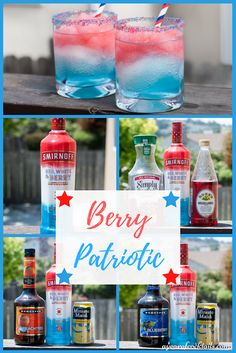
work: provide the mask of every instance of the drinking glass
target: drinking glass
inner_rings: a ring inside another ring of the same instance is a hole
[[[156,18],[143,18],[131,18],[118,21],[116,27],[116,81],[117,85],[116,96],[116,103],[119,108],[128,111],[142,113],[163,112],[179,108],[183,103],[184,54],[184,48],[183,31],[184,23],[182,19],[178,18],[165,18],[160,27],[155,27]]]
[[[54,55],[55,59],[56,83],[57,93],[62,96],[78,99],[87,98],[96,98],[106,96],[115,92],[115,24],[117,17],[114,13],[105,11],[99,17],[95,17],[96,11],[74,11],[70,12],[66,12],[55,15],[52,20],[53,24]]]

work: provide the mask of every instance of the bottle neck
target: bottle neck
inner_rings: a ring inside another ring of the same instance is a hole
[[[36,266],[35,257],[24,257],[24,264],[23,283],[23,289],[26,290],[30,290],[35,291],[36,285]]]
[[[156,146],[152,144],[145,145],[141,144],[135,146],[136,152],[136,161],[141,161],[144,163],[156,162],[155,161],[155,150]]]
[[[52,134],[55,133],[59,134],[57,133],[64,134],[66,133],[66,130],[53,130],[53,129],[48,133]]]
[[[27,288],[23,287],[23,291],[24,295],[33,295],[31,296],[37,295],[37,292],[35,287],[33,288]]]
[[[159,285],[148,285],[147,288],[147,294],[151,294],[152,295],[154,294],[156,296],[161,296],[160,287]]]
[[[201,146],[198,156],[194,171],[193,173],[192,180],[213,181],[217,181],[217,177],[215,171],[214,165],[212,160],[210,151],[208,146]]]

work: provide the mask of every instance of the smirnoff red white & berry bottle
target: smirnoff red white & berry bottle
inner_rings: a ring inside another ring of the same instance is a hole
[[[189,207],[190,199],[190,153],[188,149],[183,145],[182,140],[182,122],[173,122],[172,127],[172,142],[169,148],[165,151],[164,156],[164,188],[167,190],[180,190],[181,202],[181,215],[180,224],[183,226],[189,224],[190,220],[190,211]]]
[[[55,234],[56,218],[56,190],[73,190],[75,187],[76,152],[76,143],[68,134],[65,130],[65,118],[52,118],[52,129],[46,137],[41,141],[40,148],[41,170],[41,223],[40,234]]]
[[[63,284],[59,285],[56,284],[56,244],[54,244],[54,262],[50,269],[46,273],[46,325],[47,329],[46,334],[46,343],[50,345],[69,345],[71,342],[71,324],[72,286],[67,284]]]
[[[194,345],[196,340],[195,337],[196,306],[196,273],[192,271],[188,264],[188,244],[180,244],[181,256],[181,264],[180,281],[180,285],[170,285],[170,309],[171,313],[170,330],[170,345],[179,345],[183,346]]]

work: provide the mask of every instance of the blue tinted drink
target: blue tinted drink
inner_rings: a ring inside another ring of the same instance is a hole
[[[58,94],[66,97],[77,98],[95,98],[105,96],[115,92],[115,31],[114,26],[116,18],[115,14],[104,11],[99,17],[95,17],[96,12],[90,11],[82,12],[75,11],[59,14],[53,17],[54,31],[54,49],[56,76],[56,85]]]
[[[184,53],[183,30],[183,21],[180,19],[170,18],[166,18],[163,22],[161,27],[155,27],[155,18],[132,18],[130,19],[118,21],[116,36],[116,64],[117,86],[116,101],[119,108],[130,111],[143,113],[154,112],[161,112],[179,108],[183,102]]]

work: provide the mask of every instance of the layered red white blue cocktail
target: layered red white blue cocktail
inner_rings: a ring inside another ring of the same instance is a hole
[[[176,18],[165,18],[160,27],[155,27],[155,18],[131,18],[118,21],[116,35],[116,80],[117,86],[116,99],[116,103],[119,108],[129,111],[142,113],[155,112],[161,112],[179,108],[183,103],[184,54],[183,27],[183,20]]]
[[[79,98],[95,98],[105,96],[115,92],[115,30],[116,14],[104,11],[99,17],[95,17],[96,12],[90,11],[74,11],[58,14],[53,17],[54,35],[54,50],[56,78],[56,85],[58,94],[66,97]]]

